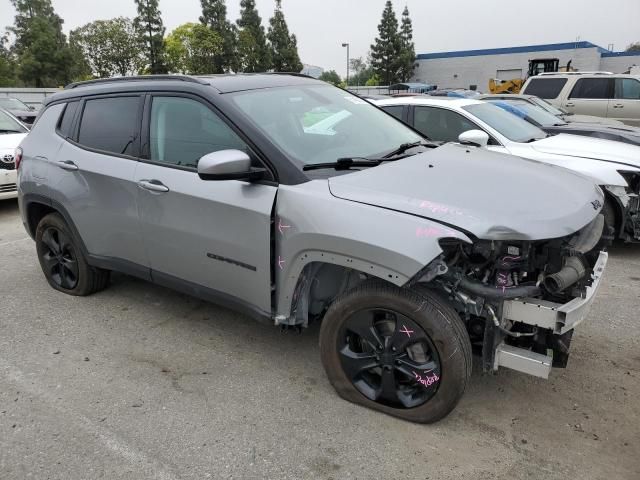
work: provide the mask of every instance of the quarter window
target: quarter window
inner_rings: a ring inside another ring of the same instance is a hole
[[[640,81],[630,78],[624,78],[620,79],[616,79],[615,90],[615,98],[619,99],[640,100]]]
[[[140,103],[140,97],[114,97],[86,100],[79,131],[78,141],[81,145],[107,152],[123,155],[134,155],[135,149],[134,143],[137,137],[138,125],[138,115]]]
[[[432,140],[450,142],[457,142],[459,135],[464,132],[478,128],[477,126],[458,113],[445,109],[433,107],[416,107],[414,115],[414,128],[425,135]]]
[[[565,78],[532,78],[529,82],[524,92],[526,94],[535,96],[546,99],[553,99],[557,98],[568,80]]]
[[[236,133],[209,108],[205,105],[192,99],[177,97],[154,97],[151,109],[150,142],[150,160],[173,165],[196,168],[200,158],[206,154],[222,150],[233,149],[241,150],[250,155],[249,149]]]
[[[607,99],[611,97],[611,84],[612,80],[609,78],[584,78],[578,80],[571,93],[569,98],[582,99]]]
[[[73,122],[77,108],[80,102],[77,101],[67,103],[62,114],[58,124],[58,130],[61,135],[66,138],[71,137],[73,133],[72,130]]]

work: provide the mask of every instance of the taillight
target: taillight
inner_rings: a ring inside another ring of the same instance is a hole
[[[17,147],[14,154],[14,160],[16,171],[20,166],[23,154],[21,147]]]

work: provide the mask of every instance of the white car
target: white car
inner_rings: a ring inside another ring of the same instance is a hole
[[[530,123],[492,104],[476,100],[459,98],[402,97],[375,101],[378,106],[411,126],[432,140],[448,142],[459,142],[571,169],[590,177],[605,190],[606,196],[604,211],[606,224],[615,229],[615,236],[626,241],[640,241],[640,147],[619,142],[568,134],[549,135]]]
[[[17,197],[16,176],[16,167],[14,157],[14,153],[19,144],[26,136],[28,132],[28,128],[18,120],[10,113],[0,108],[0,200],[8,199]]]

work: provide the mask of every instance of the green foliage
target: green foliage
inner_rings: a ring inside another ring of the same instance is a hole
[[[14,87],[16,83],[15,67],[16,68],[14,59],[10,52],[5,45],[7,41],[6,37],[0,37],[0,87]]]
[[[381,21],[378,27],[378,34],[373,45],[371,45],[371,64],[376,74],[388,85],[394,83],[399,79],[400,59],[402,52],[402,39],[398,32],[398,23],[391,0],[387,0]]]
[[[350,59],[350,69],[349,86],[360,86],[364,85],[369,78],[373,75],[373,71],[370,65],[368,65],[366,61],[361,57]]]
[[[223,40],[220,35],[201,23],[187,23],[178,27],[168,35],[165,41],[166,56],[170,70],[174,72],[188,74],[210,74],[215,61],[223,51]]]
[[[376,75],[378,74],[374,74],[373,76],[366,81],[365,86],[379,86],[380,84],[380,78]]]
[[[144,45],[133,22],[129,18],[120,17],[109,20],[100,20],[89,23],[75,30],[70,33],[70,41],[71,47],[81,53],[81,58],[86,62],[89,71],[93,76],[100,77],[122,76],[136,74],[146,66],[146,60],[144,53]]]
[[[158,0],[134,0],[137,6],[138,15],[134,20],[134,25],[138,33],[140,39],[144,44],[144,53],[147,63],[147,69],[150,74],[160,74],[168,72],[164,63],[163,41],[165,30],[158,5]]]
[[[289,30],[282,9],[281,0],[276,0],[276,6],[274,14],[268,23],[270,24],[267,35],[269,42],[273,70],[277,72],[299,72],[303,70],[303,65],[300,60],[297,48],[297,40],[295,35],[289,34]]]
[[[326,71],[321,74],[319,78],[319,80],[334,84],[335,85],[339,85],[342,81],[340,77],[335,70],[329,70],[331,71]]]
[[[398,61],[399,61],[399,79],[404,82],[409,81],[413,75],[416,63],[416,59],[415,46],[413,40],[413,32],[412,23],[407,5],[406,5],[402,15],[401,25],[399,34],[401,42],[401,50]]]
[[[236,21],[239,29],[238,48],[238,69],[242,72],[265,72],[271,69],[271,57],[269,49],[267,45],[265,32],[261,18],[258,13],[255,6],[255,0],[240,0],[241,9],[240,18]]]
[[[221,37],[222,41],[222,48],[220,53],[215,55],[211,67],[211,73],[219,74],[237,70],[237,54],[236,49],[238,33],[236,26],[227,20],[227,10],[225,0],[201,0],[202,14],[199,19],[201,23],[207,26]]]
[[[624,51],[631,52],[640,52],[640,42],[636,42],[631,44],[626,48],[626,50]]]
[[[50,0],[11,0],[16,12],[14,26],[8,29],[15,35],[15,42],[11,49],[18,65],[18,77],[25,86],[46,87],[55,87],[68,83],[73,79],[74,59],[62,30],[63,20],[55,13]]]

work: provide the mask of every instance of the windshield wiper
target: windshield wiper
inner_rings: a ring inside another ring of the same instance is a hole
[[[23,132],[19,130],[9,129],[0,129],[0,133],[23,133]]]
[[[352,158],[340,158],[334,162],[322,163],[306,165],[302,168],[305,171],[330,168],[334,168],[336,170],[348,170],[353,167],[371,167],[380,165],[381,162],[388,159],[370,159],[358,157],[354,157]]]
[[[387,158],[402,154],[411,149],[416,147],[421,146],[433,148],[440,146],[433,143],[428,142],[424,140],[418,140],[420,141],[410,143],[406,143],[402,144],[396,149],[385,155],[384,158]]]

